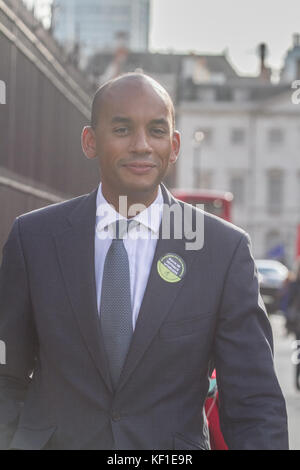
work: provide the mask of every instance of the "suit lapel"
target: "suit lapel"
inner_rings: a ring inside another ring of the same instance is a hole
[[[160,258],[169,253],[176,254],[184,260],[186,267],[186,271],[190,270],[195,256],[193,251],[186,250],[185,243],[185,238],[179,239],[173,239],[172,234],[170,239],[162,239],[160,232],[160,237],[158,241],[147,285],[132,340],[130,347],[117,389],[120,390],[124,385],[140,361],[170,310],[181,290],[185,281],[184,277],[179,282],[171,283],[167,282],[160,277],[157,270],[157,264]],[[179,204],[162,185],[164,200],[166,205]],[[163,221],[165,216],[165,209],[163,215]],[[171,226],[171,234],[173,228]]]
[[[80,203],[68,218],[70,227],[54,235],[61,268],[67,291],[73,310],[86,345],[104,381],[109,389],[113,391],[105,348],[101,331],[97,305],[95,274],[95,225],[97,188]],[[141,360],[179,294],[185,282],[184,278],[175,283],[168,283],[159,276],[157,269],[157,264],[160,258],[169,253],[176,254],[185,261],[186,271],[190,270],[195,257],[194,251],[186,250],[186,238],[176,239],[172,235],[173,226],[171,229],[171,237],[163,240],[161,232],[156,248],[148,281],[129,351],[124,366],[117,389],[118,391],[122,388]],[[179,204],[162,185],[164,200],[166,205]]]
[[[100,323],[97,309],[94,254],[95,232],[96,202],[97,189],[82,201],[72,213],[69,219],[71,227],[61,233],[55,235],[56,244],[61,268],[69,298],[76,318],[87,347],[96,365],[109,389],[112,389],[106,355],[103,341],[101,336]]]

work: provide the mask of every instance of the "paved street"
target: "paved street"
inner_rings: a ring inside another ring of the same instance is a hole
[[[284,322],[281,316],[277,315],[272,315],[270,318],[273,330],[274,336],[275,360],[275,364],[280,383],[286,400],[288,412],[290,441],[290,450],[300,450],[300,392],[297,392],[294,386],[294,366],[291,361],[292,351],[293,353],[292,345],[294,338],[292,335],[287,337],[284,328]]]

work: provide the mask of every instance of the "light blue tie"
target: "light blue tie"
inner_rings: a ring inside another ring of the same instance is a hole
[[[101,324],[105,347],[107,354],[113,385],[116,388],[129,347],[133,333],[130,282],[130,276],[128,256],[123,242],[123,238],[128,229],[128,222],[126,219],[117,221],[114,228],[116,237],[112,242],[106,256],[104,267],[101,293],[100,314]]]

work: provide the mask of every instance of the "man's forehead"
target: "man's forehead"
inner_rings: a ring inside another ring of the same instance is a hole
[[[108,89],[104,91],[102,98],[104,103],[110,105],[110,104],[115,105],[119,103],[123,105],[130,105],[133,101],[137,101],[143,99],[147,100],[147,98],[153,100],[153,105],[158,105],[165,106],[168,110],[171,104],[168,95],[162,87],[156,86],[155,82],[143,79],[131,78],[128,77],[112,83]]]
[[[133,121],[137,119],[142,119],[148,122],[160,120],[162,123],[163,119],[167,123],[172,121],[172,114],[171,107],[167,99],[156,92],[156,90],[151,87],[136,87],[131,83],[118,88],[107,90],[100,107],[100,120],[102,115],[112,123],[123,120]]]
[[[128,113],[135,117],[141,112],[148,115],[152,114],[154,119],[164,117],[172,121],[172,128],[174,124],[174,109],[172,101],[168,93],[160,84],[150,77],[143,75],[132,74],[132,75],[123,76],[108,82],[99,89],[94,99],[92,114],[92,121],[95,126],[97,119],[102,117],[109,118],[113,115],[118,115],[126,116]]]
[[[138,74],[131,74],[119,77],[111,81],[108,85],[107,90],[116,89],[121,89],[132,88],[144,90],[156,90],[156,92],[167,95],[166,91],[160,84],[150,77],[146,75]]]

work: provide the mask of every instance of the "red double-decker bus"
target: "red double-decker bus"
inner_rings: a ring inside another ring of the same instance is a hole
[[[204,211],[211,213],[224,219],[231,222],[232,220],[232,208],[233,194],[227,191],[207,190],[193,190],[175,189],[171,192],[175,197],[183,201],[193,205],[200,204],[204,204]]]

